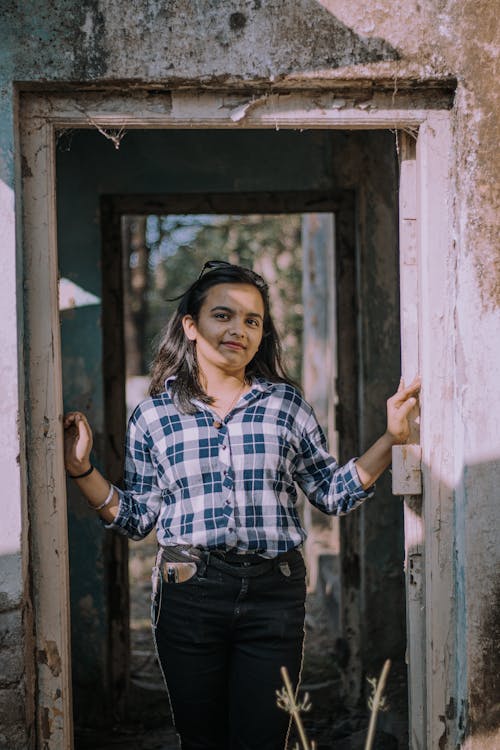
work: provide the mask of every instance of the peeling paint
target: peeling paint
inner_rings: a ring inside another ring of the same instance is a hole
[[[61,672],[61,659],[58,651],[57,644],[53,641],[45,641],[44,648],[39,650],[37,658],[39,663],[47,665],[53,675],[57,677]]]
[[[265,104],[267,100],[266,96],[256,99],[252,99],[234,108],[230,113],[230,117],[233,122],[238,122],[244,119],[247,115],[251,111],[260,105]]]

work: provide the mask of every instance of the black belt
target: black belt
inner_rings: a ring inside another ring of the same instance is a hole
[[[273,558],[264,558],[258,555],[238,555],[216,551],[201,553],[206,556],[205,562],[207,566],[212,566],[235,577],[256,577],[272,571],[278,567],[280,563],[287,562],[300,553],[296,550],[291,550],[285,553],[280,554]]]
[[[233,552],[218,550],[205,551],[195,547],[168,546],[162,548],[164,552],[164,559],[171,560],[196,562],[200,568],[211,566],[221,571],[238,578],[247,577],[256,577],[276,569],[280,564],[293,560],[301,553],[295,548],[272,558],[265,558],[257,554],[237,554]]]

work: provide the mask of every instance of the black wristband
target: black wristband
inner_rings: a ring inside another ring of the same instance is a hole
[[[95,467],[91,464],[89,469],[85,472],[79,475],[74,475],[68,474],[69,478],[74,479],[78,479],[83,478],[91,474]]]

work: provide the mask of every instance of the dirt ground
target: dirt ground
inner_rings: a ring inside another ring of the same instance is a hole
[[[150,626],[150,575],[156,547],[154,534],[146,539],[130,544],[131,638],[131,683],[130,708],[126,722],[110,729],[108,733],[79,730],[75,731],[75,750],[179,750],[179,744],[172,723],[162,676],[156,660]],[[367,710],[357,714],[344,708],[339,698],[340,680],[327,615],[318,595],[309,593],[306,608],[306,634],[302,675],[301,696],[308,691],[312,709],[302,717],[309,740],[316,742],[317,750],[362,750],[366,734]],[[399,750],[405,747],[404,722],[398,728],[393,721],[389,732],[379,730],[373,750]],[[297,735],[292,728],[287,750],[299,748]],[[378,726],[385,726],[382,716]]]

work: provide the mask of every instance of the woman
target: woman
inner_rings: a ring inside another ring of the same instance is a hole
[[[261,277],[246,268],[211,260],[181,298],[177,311],[169,322],[154,363],[150,396],[135,409],[128,426],[124,491],[113,486],[89,463],[93,436],[84,414],[73,412],[64,417],[66,468],[108,527],[140,540],[156,525],[159,549],[153,577],[153,633],[183,750],[277,750],[284,747],[289,718],[275,706],[275,690],[280,688],[280,667],[286,665],[294,684],[298,683],[302,653],[306,569],[299,549],[305,537],[296,508],[297,484],[315,506],[326,513],[340,515],[351,511],[373,494],[373,483],[390,463],[392,446],[408,439],[407,415],[416,402],[419,386],[418,378],[406,389],[402,381],[398,391],[388,402],[388,421],[386,433],[360,457],[340,467],[328,453],[325,438],[310,407],[287,377],[281,363],[279,342],[270,314],[267,286]]]

